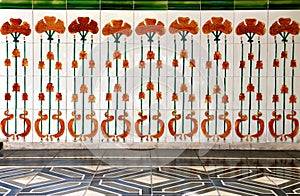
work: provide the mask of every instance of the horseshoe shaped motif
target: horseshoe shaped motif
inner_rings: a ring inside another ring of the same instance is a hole
[[[197,133],[198,129],[198,121],[194,118],[192,117],[196,114],[195,113],[193,110],[190,115],[189,113],[186,117],[186,119],[188,119],[192,121],[194,125],[194,126],[191,132],[190,132],[186,134],[184,134],[184,139],[186,139],[186,137],[190,137],[191,138]]]
[[[63,134],[65,130],[65,124],[63,119],[62,119],[58,117],[62,115],[62,112],[60,111],[58,111],[58,114],[53,114],[52,117],[53,120],[58,120],[60,126],[60,130],[55,134],[50,135],[50,139],[52,142],[53,138],[53,137],[58,139],[59,141],[59,136],[60,138]]]
[[[126,129],[123,133],[116,136],[116,139],[118,142],[119,138],[123,138],[122,139],[126,138],[129,134],[131,129],[131,125],[130,121],[126,119],[128,117],[128,113],[126,112],[124,112],[124,115],[120,115],[118,118],[118,120],[123,121],[125,122],[126,128]]]
[[[8,134],[5,130],[6,126],[6,122],[9,120],[11,120],[15,117],[13,116],[15,115],[7,113],[10,111],[8,110],[7,109],[4,113],[5,116],[8,116],[1,121],[1,126],[2,132],[6,138],[12,137],[14,141],[15,137],[15,134]]]
[[[240,129],[240,123],[244,121],[247,121],[248,120],[248,116],[247,115],[243,115],[242,112],[239,112],[238,115],[240,118],[241,119],[237,119],[235,122],[235,131],[238,137],[240,137],[242,139],[246,137],[246,141],[248,141],[248,137],[250,136],[241,134]]]
[[[205,115],[207,118],[202,121],[201,126],[202,131],[205,137],[208,138],[208,139],[213,137],[213,135],[209,135],[206,129],[206,124],[210,121],[214,120],[214,115],[209,115],[209,111],[207,111],[206,110]]]
[[[139,111],[138,116],[140,116],[140,119],[137,120],[135,124],[135,129],[138,136],[138,138],[139,136],[142,140],[145,136],[146,140],[147,142],[148,140],[148,135],[143,135],[140,130],[140,126],[139,126],[141,122],[145,121],[147,119],[147,115],[143,115],[141,111],[140,113]]]
[[[164,122],[160,119],[161,115],[161,114],[159,111],[157,115],[153,115],[152,118],[153,120],[157,120],[159,124],[160,127],[156,134],[154,134],[150,135],[150,139],[152,142],[153,138],[156,139],[158,139],[162,136],[164,132],[165,126]]]
[[[253,138],[257,138],[261,137],[262,133],[263,135],[264,129],[264,121],[261,119],[259,118],[262,116],[262,112],[258,112],[258,113],[252,116],[252,119],[258,122],[259,126],[259,131],[255,134],[250,135],[250,140],[251,142]]]
[[[101,122],[101,130],[105,138],[110,139],[108,138],[113,138],[113,142],[115,139],[115,135],[109,135],[106,130],[107,125],[106,127],[106,125],[107,123],[112,121],[114,120],[114,116],[108,114],[110,113],[106,112],[104,113],[106,114],[104,114],[106,118],[106,119]]]
[[[81,141],[82,139],[82,135],[80,134],[76,134],[73,128],[73,124],[75,120],[77,120],[75,121],[81,120],[81,115],[79,114],[77,115],[75,110],[73,111],[72,112],[72,116],[74,116],[74,118],[71,118],[69,122],[68,123],[68,128],[69,132],[74,139],[78,138],[78,136]]]
[[[220,138],[225,139],[230,134],[232,127],[231,121],[226,117],[230,114],[226,111],[225,112],[224,114],[220,114],[219,117],[219,119],[224,121],[226,125],[226,129],[224,133],[218,135],[218,139]]]
[[[46,114],[44,114],[43,116],[42,111],[41,109],[38,113],[38,117],[39,116],[41,117],[39,118],[35,121],[35,130],[37,134],[41,139],[41,140],[46,137],[47,142],[48,140],[48,134],[43,135],[40,130],[39,125],[41,121],[46,121],[48,119],[48,115]]]
[[[91,120],[93,124],[94,128],[93,132],[92,130],[91,133],[87,134],[84,134],[84,140],[85,142],[86,138],[90,138],[91,139],[97,134],[98,130],[98,123],[97,119],[93,118],[95,115],[96,114],[95,111],[92,111],[91,114],[87,114],[86,117],[87,120]]]
[[[181,114],[176,114],[176,110],[173,110],[172,112],[172,116],[173,116],[175,117],[171,119],[168,123],[168,127],[169,131],[171,134],[171,135],[175,137],[175,139],[179,136],[180,141],[182,138],[182,134],[176,134],[176,133],[173,127],[173,123],[176,121],[181,119]]]
[[[275,117],[271,119],[268,124],[269,129],[271,134],[275,139],[280,138],[281,142],[283,139],[283,134],[276,134],[274,128],[274,124],[276,121],[280,121],[282,117],[280,114],[276,114],[276,110],[275,109],[272,113],[272,117],[273,116]]]
[[[24,132],[20,134],[18,134],[16,135],[17,139],[18,141],[19,139],[19,137],[23,137],[24,138],[30,133],[31,127],[31,121],[27,118],[25,117],[28,115],[28,111],[26,110],[24,110],[24,113],[19,115],[20,119],[24,119],[24,120],[26,124],[26,128]]]
[[[299,123],[298,119],[294,118],[295,114],[296,116],[296,111],[292,110],[292,113],[291,114],[287,114],[286,117],[288,120],[292,120],[292,124],[293,123],[295,128],[294,129],[290,134],[286,134],[284,135],[284,139],[287,140],[289,138],[291,138],[293,142],[294,137],[298,134],[299,130]]]

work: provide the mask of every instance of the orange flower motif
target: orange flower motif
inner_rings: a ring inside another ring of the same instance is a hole
[[[112,68],[112,62],[109,60],[107,60],[105,64],[105,67],[108,68]]]
[[[62,94],[60,93],[56,93],[56,101],[61,101],[62,99]]]
[[[16,92],[20,92],[20,85],[18,83],[14,83],[12,88],[14,89],[11,91]]]
[[[205,98],[205,103],[211,103],[212,102],[211,95],[206,95]]]
[[[127,102],[129,101],[129,95],[127,94],[123,94],[122,99],[122,101]]]
[[[189,97],[188,102],[194,102],[195,100],[195,94],[190,94]]]
[[[5,101],[7,101],[11,100],[11,96],[10,93],[5,93]]]
[[[12,53],[12,57],[20,57],[20,53],[19,49],[14,49]]]
[[[84,84],[83,83],[80,87],[80,93],[87,93],[88,91],[88,89],[86,85]]]
[[[126,58],[126,60],[123,60],[123,68],[128,69],[129,67],[129,62]]]
[[[287,51],[282,51],[281,56],[281,58],[288,58],[288,54]]]
[[[256,96],[256,100],[258,101],[262,101],[263,99],[262,93],[257,93]]]
[[[78,94],[72,94],[72,97],[71,102],[78,102]]]
[[[128,37],[129,36],[132,34],[131,25],[125,22],[122,21],[124,20],[110,20],[112,21],[108,23],[103,27],[102,32],[102,34],[106,36],[117,33],[122,34]]]
[[[46,60],[54,60],[54,53],[49,51],[47,54],[46,58],[48,59]]]
[[[239,68],[245,68],[246,63],[244,62],[246,61],[242,60],[241,59]]]
[[[92,58],[89,62],[89,68],[93,69],[94,67],[95,69],[95,62]]]
[[[139,99],[145,99],[145,93],[143,92],[139,92]]]
[[[28,65],[28,59],[27,58],[23,58],[22,61],[22,65],[23,67],[27,67]]]
[[[166,30],[165,31],[164,23],[163,23],[160,21],[158,21],[155,19],[146,18],[145,20],[139,23],[135,30],[137,34],[138,35],[142,35],[150,32],[154,32],[161,36],[164,35]]]
[[[72,63],[72,68],[78,68],[78,64],[77,60],[73,60]]]
[[[287,85],[282,85],[281,90],[280,88],[281,93],[288,93],[289,90]]]
[[[188,54],[187,50],[181,50],[180,54],[180,58],[188,58]]]
[[[177,59],[173,59],[172,64],[173,67],[178,67],[178,60]]]
[[[145,63],[142,59],[139,63],[139,68],[145,68]]]
[[[44,61],[39,61],[38,68],[39,69],[45,69],[45,65]]]
[[[71,23],[68,27],[68,31],[72,34],[77,33],[81,31],[85,31],[90,32],[94,34],[98,33],[99,30],[97,22],[93,20],[89,20],[91,19],[88,17],[79,17]]]
[[[154,84],[152,82],[148,82],[146,86],[146,90],[154,90]]]
[[[196,67],[196,63],[194,59],[191,59],[189,65],[192,69],[193,68]]]
[[[122,90],[121,84],[115,84],[114,88],[114,92],[121,92]]]
[[[222,69],[227,70],[229,69],[229,62],[228,61],[224,61],[222,64]]]
[[[178,95],[175,93],[173,93],[172,96],[172,101],[178,101]]]
[[[272,96],[272,102],[274,103],[275,102],[279,102],[279,96],[275,94]]]
[[[297,65],[296,60],[291,60],[290,67],[294,68],[298,66]]]
[[[181,83],[180,92],[187,92],[188,90],[187,85],[183,83],[182,85]]]
[[[250,83],[247,85],[247,89],[246,92],[254,92],[254,85]]]
[[[260,61],[257,61],[256,65],[256,69],[263,69],[263,63],[260,59]]]
[[[152,51],[148,51],[147,54],[147,60],[152,59],[156,58],[155,57],[155,53]]]
[[[38,97],[39,101],[44,101],[45,100],[45,96],[44,93],[39,93]]]
[[[222,98],[222,103],[229,103],[229,100],[228,95],[224,95]]]
[[[175,34],[179,32],[186,31],[192,34],[197,34],[199,31],[198,23],[194,20],[191,20],[191,22],[189,17],[178,17],[177,19],[173,21],[169,27],[169,31],[171,34]]]
[[[252,53],[248,53],[248,60],[253,61],[254,59],[254,54]]]
[[[156,67],[157,69],[161,69],[162,67],[162,60],[157,60]]]
[[[121,59],[121,54],[119,50],[115,50],[113,54],[113,59]]]
[[[6,67],[7,66],[11,66],[11,60],[9,59],[5,59],[4,63]]]
[[[264,35],[266,30],[265,28],[265,24],[263,22],[259,21],[256,20],[258,19],[252,18],[247,18],[246,18],[244,23],[244,21],[238,24],[236,28],[236,34],[239,35],[250,33],[254,33],[258,35]]]
[[[269,30],[269,33],[273,36],[277,35],[278,34],[283,32],[287,32],[291,34],[296,35],[299,33],[299,24],[295,21],[291,21],[291,18],[280,18],[279,20],[274,22],[271,26]]]
[[[245,99],[245,94],[244,93],[240,93],[239,95],[239,99],[240,101],[244,101]]]
[[[23,101],[27,101],[28,99],[28,94],[26,93],[22,93],[22,99]]]
[[[5,22],[2,26],[1,29],[1,33],[2,35],[6,35],[14,33],[20,33],[26,36],[28,36],[31,32],[30,25],[26,22],[24,20],[23,24],[21,19],[17,19],[11,18],[9,22]]]
[[[278,59],[274,59],[273,63],[273,67],[279,67],[279,60]]]
[[[79,59],[87,59],[87,52],[85,51],[80,51],[79,55]]]
[[[46,87],[46,92],[54,92],[54,87],[52,83],[48,83]]]
[[[89,95],[88,100],[89,103],[95,103],[96,97],[93,95]]]
[[[111,101],[112,99],[112,94],[110,93],[106,93],[106,101]]]
[[[161,100],[162,98],[162,92],[156,92],[156,100]]]
[[[216,31],[220,31],[226,34],[230,34],[232,31],[232,25],[230,21],[226,19],[223,23],[223,17],[212,17],[210,21],[209,19],[202,27],[202,30],[204,34],[208,34]]]
[[[61,34],[65,32],[65,29],[64,22],[59,19],[57,21],[55,16],[45,16],[43,21],[43,19],[42,19],[38,21],[35,27],[36,32],[38,33],[42,33],[46,31],[54,31]]]
[[[62,70],[62,63],[60,62],[56,62],[55,66],[55,70]]]
[[[297,98],[296,95],[291,95],[289,98],[289,102],[292,103],[296,103],[297,102]]]
[[[210,61],[206,61],[206,69],[211,69],[212,67],[212,62]]]
[[[219,51],[215,51],[214,56],[214,60],[221,60],[222,58],[222,56],[220,52]]]
[[[216,85],[215,87],[214,85],[213,92],[215,94],[220,94],[221,93],[221,89],[220,86]]]

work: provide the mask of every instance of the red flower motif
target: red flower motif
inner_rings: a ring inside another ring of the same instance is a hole
[[[275,102],[279,102],[279,96],[275,94],[272,96],[272,102],[274,103]]]
[[[240,93],[239,96],[239,101],[244,101],[245,99],[245,94],[244,93]]]
[[[111,101],[112,99],[112,94],[110,93],[106,93],[106,101]]]
[[[211,69],[212,67],[212,62],[210,61],[206,61],[206,69]]]
[[[72,63],[72,68],[78,68],[78,64],[77,60],[73,60]]]
[[[287,51],[282,51],[281,56],[281,58],[288,58],[288,54]]]
[[[188,89],[186,84],[182,84],[180,88],[180,92],[187,92],[188,90]]]
[[[114,88],[114,92],[121,92],[122,90],[121,84],[115,84]]]
[[[274,22],[271,26],[269,30],[269,33],[273,36],[277,35],[278,34],[283,32],[287,32],[291,34],[296,35],[299,33],[299,24],[295,21],[291,21],[291,18],[280,18],[279,20]]]
[[[289,90],[287,85],[282,85],[281,90],[280,88],[281,93],[288,93]]]
[[[239,35],[250,33],[254,33],[258,35],[264,35],[266,30],[265,28],[265,24],[263,22],[259,21],[256,20],[258,19],[252,18],[249,18],[245,19],[245,23],[244,21],[238,24],[236,28],[236,34]]]
[[[178,60],[177,59],[173,59],[172,64],[173,67],[178,67]]]
[[[296,103],[297,102],[297,98],[296,95],[291,95],[289,99],[289,102],[292,103]]]
[[[156,100],[161,100],[162,98],[162,92],[156,92]]]
[[[258,101],[262,101],[263,99],[262,93],[257,93],[256,96],[256,100]]]
[[[65,32],[65,29],[64,22],[59,19],[57,21],[55,16],[45,16],[44,19],[39,20],[35,27],[36,32],[38,33],[42,33],[48,31],[54,31],[61,34]]]
[[[157,69],[161,69],[162,67],[162,60],[157,60],[156,67]]]
[[[260,61],[257,61],[256,65],[256,69],[263,69],[263,63],[260,59]]]
[[[152,82],[148,82],[146,86],[146,90],[154,90],[154,84]]]
[[[148,51],[147,54],[147,60],[152,59],[156,58],[155,57],[155,55],[153,51]]]
[[[214,54],[214,60],[221,60],[222,58],[222,56],[220,52],[218,51],[217,50]]]
[[[79,55],[79,59],[87,59],[87,52],[85,51],[80,51]]]
[[[18,83],[14,83],[12,88],[14,89],[11,91],[16,92],[20,92],[20,85]]]
[[[122,99],[122,101],[127,102],[129,101],[129,95],[127,94],[123,94]]]
[[[199,31],[198,23],[192,19],[191,22],[189,17],[178,17],[177,19],[173,21],[169,27],[169,31],[171,34],[175,34],[179,32],[186,31],[191,33],[192,34],[197,34]]]
[[[11,66],[11,60],[9,59],[5,59],[4,63],[6,67],[7,66]]]
[[[222,98],[222,103],[228,103],[229,101],[228,95],[224,95]]]
[[[45,96],[44,93],[39,93],[38,97],[39,99],[39,101],[44,101],[45,100]]]
[[[54,87],[52,83],[48,83],[46,87],[46,92],[54,92]]]
[[[92,58],[89,62],[89,68],[93,69],[94,67],[95,69],[95,62]]]
[[[45,69],[45,65],[44,61],[39,61],[38,65],[38,69]]]
[[[248,60],[253,61],[254,59],[254,54],[252,53],[248,53]]]
[[[23,93],[22,95],[22,99],[23,101],[27,101],[28,99],[28,94],[27,93]]]
[[[279,60],[278,59],[274,59],[273,63],[273,67],[279,67]]]
[[[78,94],[72,94],[72,97],[71,102],[78,102]]]
[[[145,63],[142,59],[139,63],[139,68],[145,68]]]
[[[72,34],[77,33],[83,31],[85,31],[90,32],[94,34],[98,33],[99,30],[97,22],[93,20],[89,20],[91,19],[88,17],[79,17],[73,21],[68,27],[68,31]]]
[[[195,94],[190,94],[189,97],[188,102],[194,102],[195,100]]]
[[[132,34],[131,25],[125,22],[123,24],[123,20],[110,20],[112,21],[108,23],[103,27],[102,32],[102,34],[106,36],[117,33],[122,34],[128,37],[129,36]]]
[[[243,59],[242,61],[241,59],[239,68],[243,68],[242,69],[246,67],[245,65],[246,65],[245,61]]]
[[[48,59],[46,60],[54,60],[54,53],[49,51],[47,54],[46,58]]]
[[[60,62],[56,62],[55,66],[55,70],[62,70],[62,63]]]
[[[143,92],[139,92],[139,99],[145,99],[145,93]]]
[[[203,25],[202,30],[204,34],[208,34],[216,31],[220,31],[226,34],[230,34],[232,31],[232,25],[230,21],[226,19],[223,23],[223,17],[212,17],[211,20],[209,20]]]
[[[222,69],[227,70],[229,69],[229,62],[228,61],[224,61],[222,64]]]
[[[129,67],[129,61],[127,60],[123,60],[123,68],[128,69]]]
[[[213,92],[215,94],[220,94],[221,93],[221,89],[220,86],[216,85],[215,87],[214,85]]]
[[[107,60],[105,64],[105,67],[108,68],[112,68],[112,62],[109,60]]]
[[[178,95],[175,93],[173,93],[172,96],[172,101],[178,101]]]
[[[194,59],[190,59],[189,67],[190,66],[192,68],[196,67],[196,63]]]
[[[119,50],[115,50],[113,54],[113,59],[121,59],[121,52]]]
[[[180,58],[188,58],[188,54],[187,50],[181,50],[180,54]]]
[[[14,33],[20,33],[26,36],[28,36],[31,32],[30,25],[26,22],[24,20],[23,24],[21,19],[18,19],[10,18],[10,21],[3,24],[1,28],[1,33],[2,35],[6,35]]]
[[[5,101],[7,101],[11,100],[11,96],[10,93],[5,93]]]
[[[12,56],[15,57],[20,57],[20,53],[19,49],[14,49],[12,53]]]
[[[254,92],[254,85],[250,83],[247,85],[247,89],[246,92]]]
[[[291,60],[290,67],[294,68],[298,66],[297,65],[296,60],[292,59],[294,60]]]
[[[158,21],[155,19],[146,18],[145,20],[139,23],[135,30],[137,34],[138,35],[142,35],[150,32],[154,32],[161,36],[164,35],[166,30],[165,31],[164,23],[163,23],[160,21]]]
[[[83,83],[80,87],[80,93],[87,93],[88,91],[88,89],[86,85],[84,84]]]
[[[22,61],[22,65],[23,67],[27,67],[28,65],[28,59],[27,58],[23,58]]]
[[[205,103],[211,103],[212,102],[211,95],[206,95],[205,98]]]
[[[62,94],[60,93],[56,93],[56,101],[61,101],[62,99]]]
[[[96,99],[97,98],[93,95],[89,95],[88,99],[88,103],[95,103]]]

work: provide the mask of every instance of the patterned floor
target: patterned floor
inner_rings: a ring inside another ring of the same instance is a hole
[[[147,151],[129,150],[99,150],[95,151],[83,150],[42,150],[38,151],[0,151],[0,195],[128,195],[225,195],[300,195],[300,152],[294,151],[263,151],[259,152],[249,151],[209,151],[204,153],[197,150],[151,150]]]

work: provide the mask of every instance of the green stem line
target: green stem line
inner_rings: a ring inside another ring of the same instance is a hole
[[[25,94],[27,90],[26,86],[27,88],[26,79],[27,75],[26,70],[26,66],[24,66],[23,70],[24,68],[24,83],[23,81],[24,85],[24,92]],[[24,60],[26,57],[26,41],[24,37]],[[24,108],[23,106],[25,112],[26,108],[26,100],[24,100]],[[26,126],[25,120],[24,118],[23,124],[23,128],[25,131],[25,124]]]
[[[176,66],[174,66],[174,94],[176,94],[176,81],[177,83],[176,78]],[[176,47],[177,49],[176,40],[174,36],[174,58],[176,61],[177,56],[176,58]],[[174,100],[173,104],[175,105],[173,107],[175,111],[176,109],[176,100]],[[175,121],[175,134],[177,131],[177,121]]]
[[[251,91],[249,91],[249,100],[248,115],[248,135],[252,134],[251,133],[250,127],[252,126],[250,126],[251,120],[251,111],[252,105],[251,107],[252,102]],[[250,71],[249,84],[252,84],[252,68],[253,60],[250,60]],[[251,36],[251,34],[248,36],[250,37],[248,41],[250,45],[250,50],[249,52],[251,55],[252,51],[252,45],[253,41],[252,39],[254,35]]]
[[[15,107],[14,111],[15,115],[14,113],[15,117],[15,134],[17,134],[17,109],[18,105],[17,96],[17,91],[15,91]],[[16,85],[18,81],[17,80],[17,63],[18,65],[17,58],[19,57],[15,56],[15,83]],[[18,49],[17,44],[18,40],[14,40],[15,44],[15,49]]]
[[[124,91],[125,89],[125,94],[127,94],[127,68],[125,68],[124,74],[125,78],[124,78],[125,80],[125,82],[124,86],[125,84]],[[127,60],[127,42],[125,38],[124,47],[124,60]],[[125,115],[125,113],[127,109],[127,101],[125,101],[125,107],[123,113],[124,117]],[[125,121],[123,121],[123,133],[125,133]],[[125,142],[125,138],[123,138],[123,142]]]
[[[148,123],[149,125],[148,134],[150,137],[151,131],[151,108],[150,110],[151,106],[151,90],[149,90],[149,98],[148,107],[149,105],[148,109],[149,107],[148,114]],[[152,78],[152,60],[150,57],[149,68],[149,82],[151,82]],[[151,33],[151,39],[150,39],[151,41],[148,40],[150,44],[150,49],[149,47],[150,51],[152,51],[152,47],[153,37],[155,34],[154,32],[152,35]]]
[[[228,95],[227,94],[227,69],[225,69],[224,72],[224,82],[223,80],[224,86],[224,96]],[[227,62],[227,40],[225,35],[224,48],[224,61]],[[227,107],[227,103],[225,101],[224,103],[224,115],[225,115]],[[224,134],[226,129],[225,128],[226,124],[224,120],[223,125],[223,130]],[[225,138],[224,139],[225,141]]]
[[[218,122],[217,124],[218,118],[217,119],[218,113],[218,93],[216,93],[216,101],[215,99],[216,103],[215,116],[215,135],[217,135],[218,131]],[[218,79],[219,75],[219,61],[220,60],[216,59],[216,85],[218,88],[219,83]],[[217,30],[216,33],[217,33],[215,38],[216,44],[216,52],[219,52],[219,36],[220,36],[222,32],[220,30],[220,34]]]
[[[208,66],[207,71],[207,95],[209,95],[210,87],[209,88],[210,84],[210,69]],[[208,55],[207,57],[209,63],[210,61],[210,42],[209,38],[207,38],[208,51]],[[208,100],[206,105],[207,109],[208,114],[209,113],[209,109],[210,109],[209,105],[209,101]],[[207,131],[209,135],[210,129],[209,122],[208,124],[207,122]]]
[[[40,41],[40,60],[42,63],[43,59],[43,40],[41,36]],[[44,93],[42,92],[43,80],[43,70],[41,67],[40,72],[40,93]],[[43,121],[42,120],[40,121],[41,135],[43,132]],[[43,108],[42,99],[40,102],[40,110],[42,113]],[[42,141],[42,138],[41,139]]]
[[[73,82],[74,84],[73,93],[75,96],[77,92],[76,89],[76,69],[74,66],[73,71]],[[73,44],[73,61],[77,60],[76,59],[76,39],[74,35]],[[74,132],[76,135],[77,129],[77,124],[75,119],[74,124]],[[76,109],[77,109],[76,105],[76,101],[75,100],[73,106],[75,113],[76,116]],[[76,138],[73,139],[76,140]]]
[[[160,55],[160,39],[158,36],[158,60],[162,60],[160,58],[161,53]],[[160,92],[160,68],[158,68],[158,92]],[[158,112],[160,112],[160,99],[156,99],[158,100]],[[157,121],[157,134],[159,131],[159,124]],[[159,142],[159,138],[157,138],[157,142]]]
[[[185,111],[185,92],[183,92],[183,96],[182,109],[182,134],[184,134],[184,125],[185,113],[184,109]],[[183,57],[182,60],[182,65],[183,63],[182,70],[183,84],[185,84],[185,57]],[[185,45],[186,37],[188,33],[188,30],[185,34],[185,31],[183,31],[183,35],[184,35],[182,38],[183,46],[183,50],[185,50]]]
[[[190,82],[191,86],[191,95],[193,95],[193,87],[194,73],[194,69],[195,68],[191,67],[191,84]],[[192,36],[191,43],[191,59],[194,60],[194,43],[193,38]],[[193,112],[193,102],[191,99],[191,109]],[[191,120],[190,125],[190,130],[192,130],[192,129],[193,124]],[[191,136],[191,140],[193,139]]]
[[[240,92],[242,95],[243,91],[243,86],[244,72],[244,68],[241,68],[241,81],[240,85],[241,84]],[[241,60],[244,61],[244,44],[242,39],[241,42]],[[240,111],[242,115],[243,109],[243,100],[240,100]],[[243,125],[242,127],[243,121],[241,121],[240,125],[241,135],[243,132]]]
[[[292,95],[294,95],[294,67],[292,67],[292,82],[291,86],[292,90]],[[294,56],[295,50],[295,45],[294,36],[292,39],[292,60],[295,60]],[[294,125],[293,120],[294,116],[292,116],[292,118],[291,125],[293,131],[294,129]],[[294,111],[294,102],[292,102],[292,111]],[[293,137],[292,140],[293,142]]]
[[[85,102],[85,94],[83,91],[82,96],[82,134],[84,134],[84,130],[85,128],[84,124],[85,110],[84,104]],[[85,68],[84,63],[84,58],[82,58],[82,76],[83,84],[85,84],[85,77],[84,72]],[[83,32],[84,36],[82,36],[82,49],[80,50],[84,51],[85,47],[84,48],[85,44],[85,36],[86,36],[85,32]]]
[[[143,90],[143,69],[145,68],[139,68],[141,69],[140,84],[140,92],[144,91]],[[141,61],[143,61],[143,40],[141,36]],[[143,100],[144,99],[140,98],[140,107],[142,113],[143,111]],[[141,134],[143,134],[143,121],[141,121]],[[142,137],[141,140],[142,142]]]
[[[49,103],[48,118],[48,134],[52,133],[51,132],[51,103],[52,105],[51,100],[51,89],[49,92]],[[52,75],[51,68],[52,70],[52,61],[50,58],[48,62],[49,64],[49,83],[51,83]],[[51,31],[49,32],[50,36],[48,37],[49,43],[49,52],[52,52],[51,43],[52,45],[52,40]]]
[[[116,93],[116,102],[115,117],[115,135],[117,135],[117,112],[119,108],[118,103],[119,96],[117,91]],[[119,76],[118,72],[119,72],[118,64],[118,60],[116,57],[116,70],[117,84],[119,84]],[[116,47],[115,49],[117,52],[118,48],[119,39],[122,34],[118,35],[117,33],[115,40]]]
[[[60,56],[59,58],[60,50],[60,38],[58,38],[57,47],[57,62],[60,62]],[[56,92],[60,93],[60,71],[58,68],[57,73],[57,77],[58,91]],[[60,109],[60,100],[57,100],[58,108],[57,113],[59,113]],[[57,121],[57,132],[59,132],[59,121]]]
[[[285,134],[285,117],[286,101],[286,94],[284,91],[283,96],[283,134]],[[283,78],[284,84],[282,85],[286,85],[286,58],[283,58]],[[285,41],[284,42],[284,51],[286,51],[286,44],[287,40]]]
[[[6,93],[10,93],[8,92],[9,90],[9,70],[7,65],[6,68]],[[6,59],[8,59],[8,41],[6,37]],[[7,133],[9,134],[9,128],[8,130],[9,125],[9,121],[7,121],[6,126]],[[6,104],[6,109],[8,112],[8,106],[9,106],[8,102],[9,103],[7,99]]]
[[[109,69],[111,68],[107,68],[108,85],[108,93],[110,93],[110,79],[111,81],[110,75],[110,71]],[[107,61],[109,61],[109,57],[110,53],[109,50],[110,52],[110,47],[109,40],[107,40]],[[109,125],[109,121],[106,126],[108,134],[109,134],[110,130]],[[107,112],[108,113],[110,109],[110,100],[107,101],[108,105]]]
[[[274,95],[276,95],[277,85],[277,67],[274,67]],[[275,38],[275,59],[277,59],[277,50],[278,46],[277,48],[277,42]],[[275,126],[274,124],[275,128],[275,134],[277,134],[277,121],[275,121]],[[274,101],[274,110],[277,110],[277,103],[278,102]],[[275,142],[276,140],[278,138],[275,138]]]
[[[260,89],[261,75],[261,71],[259,67],[258,72],[258,93],[260,93]],[[261,43],[259,38],[258,43],[258,61],[262,60],[260,59],[261,49]],[[257,111],[259,114],[260,110],[260,100],[258,100],[258,111]],[[259,123],[257,120],[257,133],[259,130]],[[257,142],[259,139],[260,138],[257,138]]]
[[[91,74],[90,78],[91,88],[91,93],[89,94],[93,95],[93,69],[95,68],[90,68],[90,76]],[[91,56],[90,60],[92,61],[93,59],[93,38],[91,38],[90,50]],[[91,100],[90,105],[91,115],[93,112],[93,103]],[[93,127],[93,123],[91,119],[90,123],[91,131],[92,133]],[[91,139],[92,141],[92,138]]]

